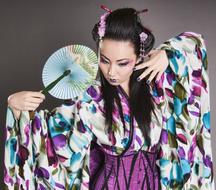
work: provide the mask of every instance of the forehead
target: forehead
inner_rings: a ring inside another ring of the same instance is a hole
[[[136,57],[134,47],[132,43],[128,41],[120,41],[108,39],[104,39],[102,42],[100,52],[108,58],[112,60],[117,60],[127,58],[134,58]]]

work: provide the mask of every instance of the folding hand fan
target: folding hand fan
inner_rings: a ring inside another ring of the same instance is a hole
[[[82,93],[89,85],[93,83],[96,78],[98,67],[98,61],[97,56],[94,51],[87,47],[82,45],[71,45],[62,48],[53,53],[49,58],[46,63],[43,69],[42,76],[43,83],[46,88],[41,92],[45,94],[48,92],[53,96],[59,99],[70,99],[75,97]]]

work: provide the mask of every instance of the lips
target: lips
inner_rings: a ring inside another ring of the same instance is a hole
[[[110,79],[109,78],[110,82],[114,83],[118,81],[115,79]]]

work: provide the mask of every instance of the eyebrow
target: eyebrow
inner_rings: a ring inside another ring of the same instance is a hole
[[[128,58],[125,58],[117,60],[117,62],[125,60],[131,60]],[[110,59],[106,57],[106,56],[101,53],[100,55],[109,61],[110,61]]]

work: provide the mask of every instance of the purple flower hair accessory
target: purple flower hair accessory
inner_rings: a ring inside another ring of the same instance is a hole
[[[106,13],[105,13],[100,17],[100,21],[98,29],[98,33],[100,40],[104,37],[106,26],[106,17],[113,11],[111,10],[107,7],[104,5],[99,6],[102,7],[100,8],[106,11]]]
[[[113,11],[111,10],[104,5],[99,6],[104,10],[107,11],[107,12],[103,14],[100,18],[100,21],[98,29],[98,34],[101,41],[102,37],[105,35],[106,21],[105,23],[106,17]]]
[[[99,6],[104,10],[106,11],[100,18],[99,26],[98,27],[99,42],[98,55],[98,59],[100,63],[100,51],[102,44],[101,46],[102,38],[103,38],[105,34],[106,24],[106,17],[113,11],[111,10],[104,5]]]
[[[142,32],[138,35],[140,36],[140,41],[143,42],[147,39],[148,35],[146,33]]]
[[[105,33],[106,21],[105,23],[106,18],[109,14],[110,13],[105,13],[100,17],[100,21],[98,29],[98,34],[101,40],[104,35]]]

